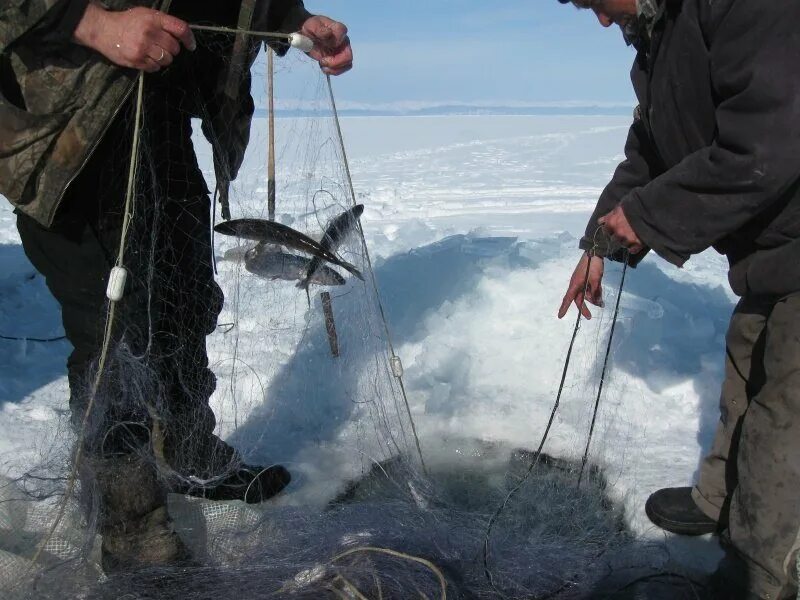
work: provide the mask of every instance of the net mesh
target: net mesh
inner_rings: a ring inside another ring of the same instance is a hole
[[[269,219],[267,68],[264,56],[229,86],[233,33],[197,32],[198,50],[159,75],[144,77],[140,119],[133,92],[75,188],[83,201],[80,211],[107,258],[98,268],[104,277],[119,258],[129,273],[125,297],[110,311],[99,292],[86,356],[71,359],[72,419],[61,426],[57,444],[44,444],[38,465],[9,464],[0,504],[0,593],[7,598],[217,598],[233,594],[243,598],[572,597],[588,597],[611,568],[629,562],[642,550],[625,529],[621,507],[609,499],[603,474],[594,468],[577,487],[578,464],[546,458],[526,477],[532,453],[460,439],[445,446],[424,470],[392,352],[360,224],[346,215],[360,202],[351,185],[327,81],[311,59],[294,52],[276,61],[275,89],[293,102],[278,102],[275,123],[275,221],[317,241],[350,269],[323,260],[307,290],[297,286],[308,275],[312,256],[286,229],[263,226]],[[105,558],[112,538],[130,534],[131,523],[159,513],[169,490],[168,514],[192,558],[178,565],[111,570]],[[253,482],[240,477],[244,466],[257,473],[278,464],[292,473],[292,484],[280,498],[260,505],[210,495],[229,484],[246,496]],[[233,179],[228,196],[234,220],[259,226],[242,236],[211,234],[217,212],[208,189],[224,192],[226,178]],[[482,556],[489,518],[511,489],[522,486],[494,526],[487,565]],[[125,203],[134,132],[142,134],[135,151],[132,204]],[[112,328],[107,352],[100,350],[104,324]],[[256,106],[248,105],[251,82]]]

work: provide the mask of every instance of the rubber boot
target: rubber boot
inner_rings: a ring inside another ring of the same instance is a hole
[[[241,465],[237,470],[233,472],[216,487],[206,490],[205,497],[211,500],[242,500],[249,504],[261,503],[273,497],[282,491],[291,482],[291,477],[287,469],[280,465],[276,465],[266,468],[257,466]]]
[[[692,488],[688,487],[680,488],[667,488],[659,490],[651,495],[648,499],[645,506],[646,514],[653,523],[662,529],[681,535],[696,536],[718,532],[719,524],[701,511],[692,498]]]
[[[177,492],[214,501],[220,501],[241,500],[249,504],[255,504],[263,502],[279,494],[291,481],[291,476],[288,470],[280,465],[264,467],[242,464],[237,468],[233,470],[220,480],[216,481],[211,485],[202,486],[185,484],[177,486]]]

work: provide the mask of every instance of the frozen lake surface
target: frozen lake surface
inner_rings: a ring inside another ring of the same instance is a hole
[[[399,356],[403,358],[412,409],[426,454],[444,459],[455,441],[468,439],[528,450],[537,447],[557,390],[575,318],[558,321],[555,314],[578,256],[577,240],[600,192],[620,160],[629,120],[621,117],[541,116],[346,117],[343,123],[357,197],[366,207],[362,221]],[[629,275],[621,302],[621,317],[591,456],[609,481],[608,493],[624,506],[626,525],[639,537],[665,540],[644,515],[644,499],[659,487],[691,484],[718,420],[717,401],[723,368],[724,334],[734,299],[726,286],[724,258],[705,252],[679,271],[653,255]],[[13,474],[57,444],[56,427],[67,408],[67,385],[63,365],[70,348],[66,342],[43,343],[0,340],[0,463]],[[336,440],[325,444],[299,426],[296,414],[280,412],[270,423],[282,443],[256,444],[252,435],[233,426],[271,409],[264,405],[238,406],[232,415],[220,389],[212,400],[224,435],[251,457],[289,464],[301,475],[281,501],[284,506],[324,499],[330,488],[319,481],[344,483],[348,457],[329,450]],[[545,451],[564,460],[580,459],[588,430],[620,272],[618,264],[607,268],[606,307],[581,328],[560,412]],[[0,335],[45,338],[61,335],[58,308],[21,250],[10,207],[0,206]],[[669,538],[664,545],[677,561],[710,571],[720,554],[715,540]],[[286,341],[286,347],[264,349],[291,360],[299,348]],[[247,175],[264,180],[257,166],[246,164],[239,185],[248,186]],[[293,119],[278,119],[278,134],[297,128]],[[257,121],[254,140],[263,139],[263,121]],[[208,168],[208,150],[200,149],[201,163]],[[316,405],[310,401],[303,414],[313,414]]]

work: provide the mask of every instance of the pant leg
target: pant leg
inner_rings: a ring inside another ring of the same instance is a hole
[[[738,485],[732,495],[728,536],[735,552],[746,562],[749,590],[760,597],[772,599],[796,598],[797,592],[796,558],[798,534],[800,530],[800,294],[783,299],[775,305],[767,321],[763,358],[765,382],[753,398],[742,423],[738,457]]]
[[[726,365],[720,400],[720,420],[710,452],[701,462],[699,479],[692,495],[699,508],[711,518],[725,522],[731,495],[738,481],[736,456],[743,417],[753,396],[763,384],[764,378],[763,367],[760,359],[763,349],[766,324],[771,305],[743,298],[736,308],[731,319],[726,338]]]
[[[159,251],[152,285],[160,307],[159,312],[160,346],[156,350],[161,356],[152,358],[164,380],[167,397],[164,404],[165,440],[165,458],[179,473],[206,479],[222,476],[241,461],[238,454],[213,433],[216,425],[215,417],[209,405],[209,399],[216,386],[216,378],[209,367],[206,349],[206,336],[216,330],[217,319],[222,307],[223,295],[214,278],[210,229],[210,199],[206,196],[182,200],[167,199],[164,203],[158,229]]]
[[[83,430],[85,447],[91,454],[102,454],[104,450],[112,454],[125,451],[130,442],[129,434],[133,435],[137,445],[147,436],[146,415],[136,406],[122,402],[113,373],[118,370],[112,361],[109,365],[109,371],[84,428],[83,423],[94,378],[96,363],[102,345],[107,311],[105,292],[109,273],[113,263],[108,247],[100,238],[96,230],[80,212],[65,211],[54,227],[47,229],[23,214],[18,214],[17,225],[26,255],[38,271],[44,276],[49,289],[61,307],[62,321],[66,336],[73,346],[67,364],[70,392],[71,420],[77,432]],[[114,425],[126,423],[127,432]],[[115,335],[112,345],[119,341]]]
[[[75,366],[92,361],[102,339],[102,318],[105,311],[105,297],[103,290],[111,266],[107,263],[106,258],[84,223],[75,220],[59,223],[58,229],[48,230],[26,215],[19,212],[17,216],[17,226],[25,253],[38,272],[43,275],[50,291],[60,304],[65,335],[73,345],[73,350],[68,359],[68,367],[72,375]]]
[[[168,201],[132,228],[132,248],[127,255],[129,278],[125,296],[119,304],[108,366],[86,432],[85,444],[90,453],[100,455],[140,452],[150,437],[152,410],[166,423],[167,461],[182,474],[211,479],[241,461],[237,453],[213,434],[216,423],[208,402],[217,382],[208,364],[205,337],[214,330],[224,297],[214,279],[211,251],[209,199],[205,197],[191,200]],[[18,215],[18,227],[26,254],[47,282],[49,288],[61,306],[63,326],[73,349],[68,361],[72,422],[80,430],[86,408],[104,333],[107,304],[105,293],[109,273],[114,263],[119,237],[119,213],[111,205],[97,210],[70,210],[67,206],[54,228],[46,229],[25,215]],[[149,248],[140,232],[157,230]],[[92,200],[83,196],[79,199],[87,203]]]

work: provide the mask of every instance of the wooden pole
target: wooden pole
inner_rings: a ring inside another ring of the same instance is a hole
[[[321,298],[325,321],[331,352],[334,357],[338,357],[339,355],[338,335],[337,334],[332,305],[332,300],[329,292],[321,292]]]
[[[268,93],[269,147],[268,170],[268,214],[270,222],[275,220],[276,200],[276,178],[275,155],[275,131],[274,108],[274,51],[271,47],[267,46],[268,62]]]

